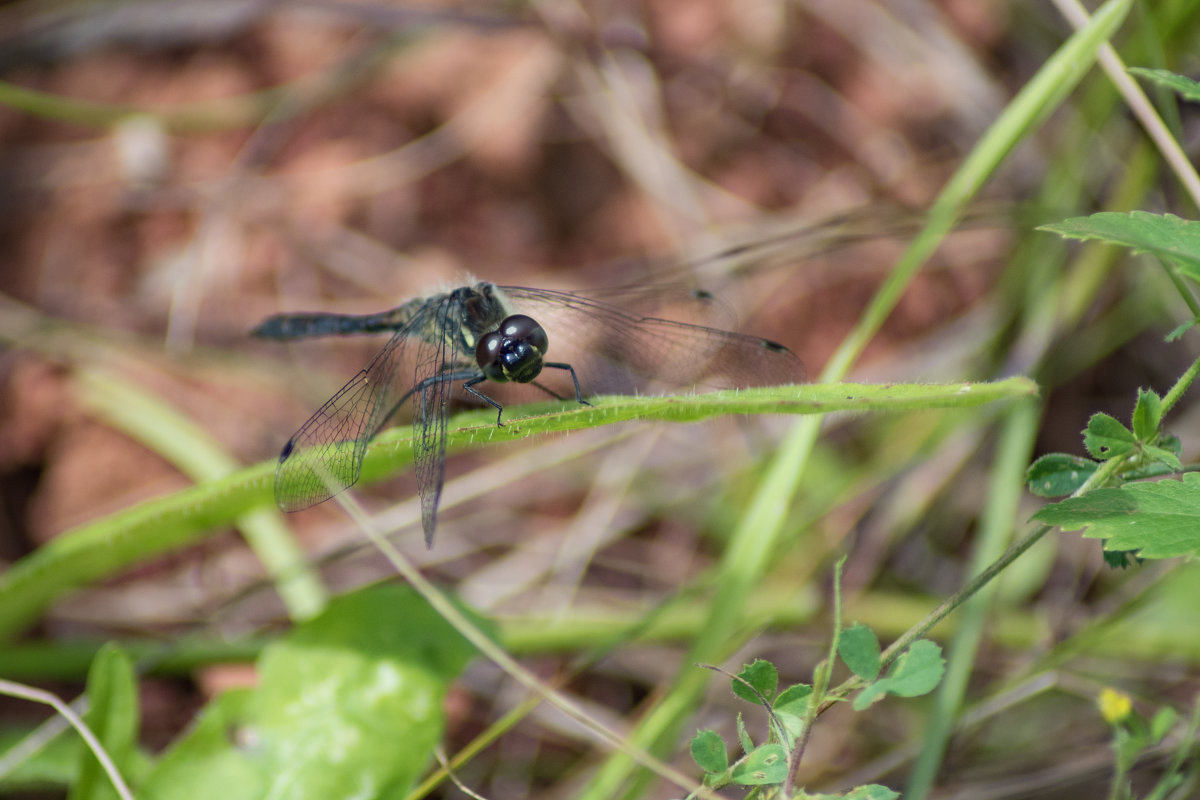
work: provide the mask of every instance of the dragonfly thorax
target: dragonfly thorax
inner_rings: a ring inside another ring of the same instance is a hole
[[[526,383],[532,382],[542,372],[544,355],[548,347],[547,333],[537,321],[526,315],[513,315],[506,318],[498,329],[480,337],[476,347],[476,361],[484,375],[491,381]]]

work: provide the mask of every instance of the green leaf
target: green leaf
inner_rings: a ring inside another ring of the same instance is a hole
[[[779,744],[766,744],[749,753],[745,758],[733,767],[731,774],[732,782],[742,785],[765,785],[781,783],[786,777],[787,771],[786,751]]]
[[[1187,473],[1179,480],[1166,480],[1131,484],[1118,488],[1099,489],[1077,498],[1070,498],[1045,507],[1034,515],[1034,519],[1069,530],[1085,529],[1085,537],[1106,539],[1105,550],[1136,550],[1141,558],[1164,558],[1198,554],[1200,550],[1200,474]]]
[[[774,664],[766,660],[758,659],[751,663],[743,666],[737,675],[741,680],[734,679],[731,683],[734,694],[746,701],[759,704],[763,703],[764,697],[768,705],[774,697],[778,683],[778,673]]]
[[[797,737],[803,732],[810,699],[812,694],[812,688],[804,684],[795,684],[782,691],[773,704],[773,709],[777,718],[792,738]]]
[[[1143,389],[1138,389],[1138,397],[1132,417],[1132,428],[1135,438],[1142,442],[1152,442],[1157,435],[1159,426],[1161,422],[1161,399],[1154,391]]]
[[[1126,70],[1131,75],[1145,78],[1174,91],[1187,100],[1200,101],[1200,83],[1181,75],[1166,70],[1136,67],[1131,67]]]
[[[842,631],[838,641],[838,652],[842,659],[855,675],[866,680],[875,680],[880,669],[880,645],[877,637],[871,629],[861,624],[857,624]]]
[[[88,674],[87,691],[89,707],[83,719],[123,777],[128,777],[128,768],[135,749],[139,719],[137,685],[131,659],[117,645],[110,643],[103,646],[95,656]],[[119,797],[108,776],[90,748],[83,748],[80,754],[79,773],[68,794],[69,800],[106,800]]]
[[[1105,460],[1126,455],[1134,451],[1137,444],[1132,432],[1110,415],[1102,413],[1096,413],[1089,419],[1087,427],[1084,432],[1084,446],[1092,456],[1098,459]]]
[[[701,769],[709,773],[723,773],[728,767],[728,756],[726,746],[719,734],[711,730],[700,730],[692,740],[690,746],[692,758]]]
[[[1149,724],[1149,733],[1154,744],[1160,743],[1174,725],[1179,716],[1171,706],[1164,706],[1154,715]]]
[[[202,720],[160,763],[139,797],[157,800],[210,796],[215,786],[221,787],[221,800],[237,800],[272,796],[300,800],[348,796],[350,787],[361,797],[400,796],[409,790],[430,761],[444,724],[442,701],[448,684],[474,654],[474,649],[410,588],[385,584],[334,599],[325,612],[264,649],[258,661],[259,686],[251,693],[223,695]]]
[[[1139,211],[1128,213],[1102,212],[1087,217],[1073,218],[1039,228],[1057,233],[1065,237],[1086,240],[1098,240],[1131,248],[1136,252],[1147,252],[1170,260],[1178,264],[1182,273],[1193,280],[1200,280],[1200,223],[1169,215],[1160,215]]]
[[[899,657],[889,675],[889,692],[904,697],[912,697],[924,695],[936,688],[944,673],[945,661],[941,654],[941,648],[935,643],[929,640],[918,640],[904,653]]]
[[[809,699],[812,693],[812,687],[806,684],[794,684],[779,694],[773,704],[773,710],[801,715],[807,711]]]
[[[936,688],[944,673],[945,663],[939,646],[928,640],[918,640],[911,645],[907,651],[900,655],[887,676],[865,687],[853,701],[852,706],[855,710],[863,710],[887,694],[893,694],[904,697],[913,697],[926,694]]]
[[[1142,449],[1145,456],[1153,461],[1157,461],[1166,465],[1172,470],[1177,472],[1182,471],[1183,467],[1182,463],[1178,456],[1170,450],[1154,446],[1144,446]]]
[[[1099,465],[1096,461],[1063,453],[1051,453],[1037,459],[1028,469],[1025,476],[1027,487],[1032,494],[1043,497],[1057,497],[1071,495],[1090,478]]]

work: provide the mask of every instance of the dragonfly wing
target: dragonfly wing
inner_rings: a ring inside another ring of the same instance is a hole
[[[454,317],[457,307],[453,301],[440,303],[432,313],[430,333],[419,342],[413,379],[413,422],[414,470],[421,503],[422,525],[427,547],[431,547],[437,519],[437,512],[444,483],[447,421],[455,381],[463,377],[460,360],[449,345],[449,335],[460,327],[460,321]]]
[[[679,317],[701,323],[722,315],[723,307],[709,294],[673,287],[634,287],[627,290],[607,290],[593,297],[582,294],[518,287],[502,287],[514,308],[537,319],[545,328],[550,341],[548,359],[573,363],[585,392],[642,390],[651,385],[683,387],[698,385],[729,388],[791,384],[805,380],[804,364],[790,350],[769,340],[675,319]]]
[[[322,502],[355,483],[359,477],[367,446],[406,395],[397,384],[398,366],[403,360],[409,326],[394,335],[365,368],[322,406],[291,438],[282,451],[276,470],[275,495],[278,506],[285,511],[301,510]]]

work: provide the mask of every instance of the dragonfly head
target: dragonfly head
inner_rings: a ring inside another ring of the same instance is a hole
[[[476,349],[476,361],[484,374],[490,381],[529,383],[539,375],[543,366],[543,358],[548,346],[547,334],[540,324],[527,315],[512,315],[503,320],[498,329],[480,337]]]

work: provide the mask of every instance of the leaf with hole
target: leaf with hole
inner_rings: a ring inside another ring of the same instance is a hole
[[[1084,446],[1092,456],[1098,459],[1105,460],[1126,455],[1136,450],[1137,442],[1132,432],[1112,416],[1102,413],[1095,413],[1089,420],[1084,433]]]

